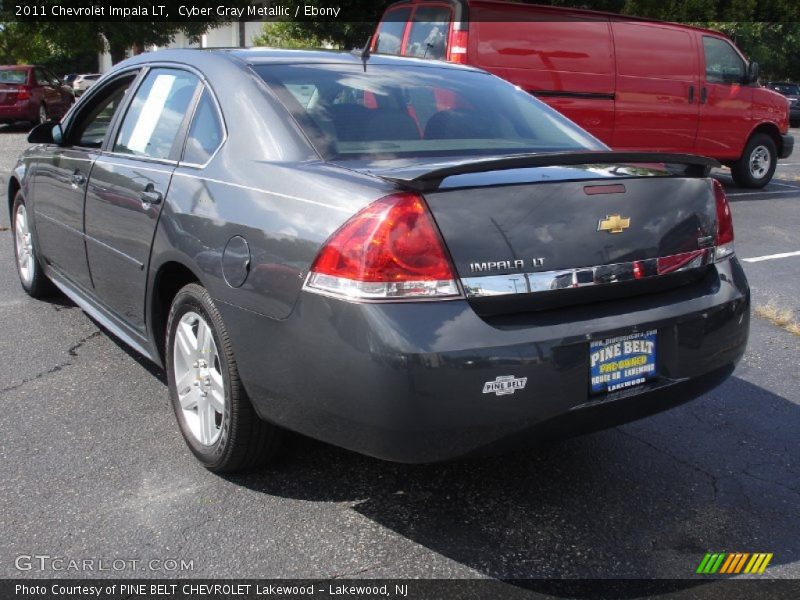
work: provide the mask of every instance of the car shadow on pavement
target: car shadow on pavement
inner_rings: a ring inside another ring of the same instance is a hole
[[[507,579],[547,577],[578,578],[697,578],[694,572],[706,552],[773,552],[773,566],[800,560],[800,520],[796,519],[800,497],[800,453],[795,436],[800,427],[800,408],[785,399],[733,376],[725,384],[697,401],[657,416],[610,430],[511,455],[417,466],[386,463],[298,436],[282,462],[254,474],[230,477],[231,481],[266,494],[315,502],[352,502],[352,510],[410,540],[486,576]],[[375,564],[366,576],[380,576],[383,565]],[[697,584],[696,579],[675,584],[680,588]]]

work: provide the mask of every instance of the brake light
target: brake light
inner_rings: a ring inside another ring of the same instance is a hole
[[[454,272],[443,243],[423,200],[419,195],[411,193],[397,193],[382,198],[369,205],[350,219],[329,238],[314,261],[306,285],[306,289],[356,299],[369,299],[440,298],[460,295],[455,279]]]
[[[468,34],[468,30],[460,30],[452,29],[450,35],[447,60],[459,64],[467,64]]]
[[[30,94],[31,90],[29,86],[25,85],[18,88],[17,96],[17,100],[26,100],[30,99],[31,95]]]
[[[718,261],[728,258],[734,254],[734,233],[732,216],[729,203],[724,190],[720,182],[712,179],[716,206],[717,221],[715,247],[715,260]]]

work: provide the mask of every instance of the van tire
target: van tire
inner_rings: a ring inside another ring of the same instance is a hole
[[[777,150],[774,140],[768,135],[763,133],[756,133],[749,140],[740,159],[731,166],[731,173],[734,181],[739,187],[755,189],[763,188],[773,177],[777,164],[778,157]]]

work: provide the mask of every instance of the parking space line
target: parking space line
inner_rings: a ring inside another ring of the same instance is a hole
[[[777,181],[773,180],[771,183],[776,186],[785,187],[793,189],[800,190],[800,186],[788,184],[789,183],[780,183]]]
[[[779,194],[788,194],[797,193],[800,189],[800,188],[796,188],[791,191],[787,190],[775,191],[767,191],[745,192],[739,192],[727,193],[727,197],[738,196],[758,195]]]
[[[800,251],[793,251],[795,252],[790,252],[774,254],[742,259],[744,262],[753,263],[776,259],[798,256],[800,256]]]

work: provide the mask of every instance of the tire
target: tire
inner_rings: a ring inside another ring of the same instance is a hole
[[[756,189],[763,188],[772,178],[776,168],[778,159],[777,150],[774,140],[768,135],[761,133],[757,133],[752,136],[745,147],[742,157],[732,165],[731,172],[734,181],[739,187]]]
[[[55,287],[45,274],[39,260],[36,239],[30,224],[29,215],[22,195],[19,191],[16,195],[13,207],[11,227],[17,271],[23,290],[30,296],[38,299],[53,295],[56,291]]]
[[[241,382],[227,330],[213,301],[205,288],[197,284],[189,284],[181,289],[174,298],[167,322],[166,365],[171,401],[183,437],[196,458],[210,471],[220,473],[239,471],[262,465],[276,456],[283,437],[283,430],[261,420],[256,413]]]
[[[37,119],[33,124],[36,125],[42,124],[48,121],[48,113],[46,105],[42,102],[39,107],[37,115]]]

